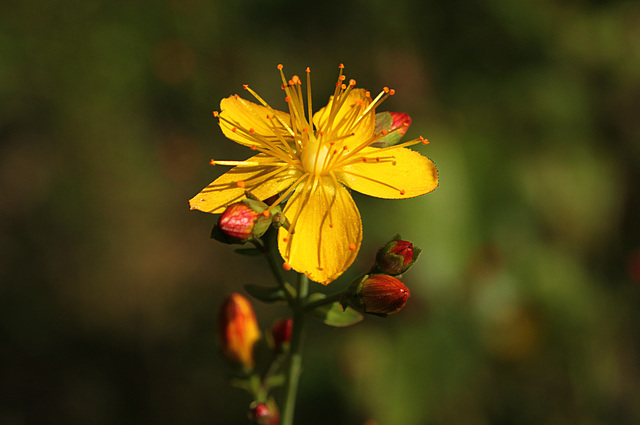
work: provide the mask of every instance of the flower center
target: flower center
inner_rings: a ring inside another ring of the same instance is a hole
[[[329,167],[327,167],[329,162],[328,157],[330,151],[329,146],[318,141],[310,138],[302,152],[301,159],[303,168],[305,172],[308,172],[313,175],[318,175],[327,174]]]

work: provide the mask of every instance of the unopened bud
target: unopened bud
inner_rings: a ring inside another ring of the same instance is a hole
[[[293,322],[291,318],[285,318],[287,319],[282,319],[275,323],[271,329],[271,336],[273,341],[274,349],[277,351],[282,351],[289,344],[291,337]]]
[[[280,421],[280,415],[277,407],[274,401],[271,399],[265,403],[259,403],[255,402],[251,404],[250,408],[249,417],[252,423],[259,425],[278,425]]]
[[[229,206],[222,214],[212,232],[211,237],[224,243],[233,244],[242,244],[252,239],[261,237],[268,229],[272,221],[272,216],[269,214],[263,214],[268,207],[265,203],[252,199],[245,199]]]
[[[382,273],[393,275],[398,275],[407,271],[416,261],[422,249],[416,247],[410,242],[402,240],[400,235],[395,235],[393,239],[385,244],[376,254],[376,261],[372,271]]]
[[[409,289],[399,280],[395,277],[383,274],[375,274],[367,277],[360,282],[351,298],[352,303],[366,313],[385,315],[396,313],[404,307],[410,295]]]
[[[240,294],[236,293],[232,293],[224,302],[220,310],[219,317],[219,339],[222,352],[226,358],[233,362],[241,365],[248,369],[253,368],[254,364],[253,349],[255,344],[260,338],[260,332],[252,305],[247,298]]]
[[[393,122],[389,131],[390,132],[397,131],[401,136],[405,135],[412,121],[411,117],[407,113],[394,112],[390,112]]]

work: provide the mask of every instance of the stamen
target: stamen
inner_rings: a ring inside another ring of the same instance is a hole
[[[240,180],[236,182],[236,184],[238,188],[244,188],[246,184],[245,185],[245,181],[241,180]]]
[[[352,243],[350,243],[348,248],[350,249],[348,250],[355,251],[356,249],[356,244]]]
[[[293,268],[292,267],[288,262],[284,262],[282,267],[283,267],[284,270],[289,271]]]

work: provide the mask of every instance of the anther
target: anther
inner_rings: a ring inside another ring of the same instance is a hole
[[[304,133],[308,132],[308,128],[306,127],[305,126],[302,130],[302,132],[306,132]]]
[[[255,145],[251,145],[250,148],[252,150],[257,150],[257,146]]]
[[[405,195],[406,193],[407,192],[403,189],[401,190],[400,191],[400,195]]]
[[[383,90],[385,93],[389,93],[390,89],[388,87],[384,87]]]
[[[234,126],[231,131],[234,132],[238,131],[237,130],[237,127]]]
[[[284,237],[282,239],[283,242],[287,243],[288,242],[288,238]]]
[[[215,166],[216,164],[214,159],[211,159],[209,163],[211,163],[209,164]]]
[[[305,71],[305,72],[310,73],[310,67],[307,67]]]
[[[243,84],[243,87],[246,91],[248,89],[248,85],[247,84]]]
[[[282,70],[283,69],[283,65],[282,64],[278,64],[277,67],[278,70]]]
[[[255,130],[252,128],[250,128],[249,131],[251,133],[255,133]]]
[[[344,65],[342,63],[339,65],[339,69],[344,69]]]
[[[265,217],[267,217],[267,218],[271,216],[271,212],[267,209],[268,210],[263,211],[262,215]]]
[[[218,117],[219,116],[219,112],[217,111],[213,111],[213,115],[214,117]]]
[[[288,262],[284,262],[282,267],[283,267],[284,270],[289,271],[293,268],[292,267]]]
[[[341,89],[344,90],[345,90],[347,86],[345,84],[341,84]]]
[[[370,91],[366,91],[365,94],[366,97],[369,98],[371,97],[371,95]]]
[[[245,181],[241,180],[240,180],[236,182],[236,186],[239,188],[244,188],[246,184],[245,185]]]
[[[395,89],[390,89],[389,91],[389,95],[392,96],[395,94]]]
[[[335,227],[334,226],[333,223],[330,223],[329,226],[331,228]]]
[[[351,86],[355,86],[356,84],[356,80],[354,79],[350,79],[349,84]]]
[[[382,129],[381,133],[384,135],[387,135],[388,133],[389,132],[385,129]]]
[[[295,74],[292,78],[293,85],[294,84],[301,84],[301,82],[300,78],[296,75]]]
[[[349,246],[349,250],[354,251],[356,250],[356,245],[354,243],[350,243]]]
[[[340,81],[344,81],[346,78],[346,76],[344,75],[340,75],[339,78]]]
[[[286,102],[290,102],[291,101],[291,97],[290,96],[286,96],[285,99]]]

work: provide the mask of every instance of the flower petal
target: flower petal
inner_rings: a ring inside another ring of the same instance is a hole
[[[330,139],[347,136],[344,143],[351,148],[357,146],[364,140],[371,138],[375,127],[375,112],[374,108],[370,109],[364,116],[363,113],[371,103],[372,99],[366,95],[366,90],[362,89],[353,89],[347,94],[347,98],[342,105],[335,113],[335,117],[330,124],[329,120],[335,96],[331,96],[328,105],[318,111],[312,118],[317,130],[327,133],[327,137]],[[356,120],[360,120],[354,128],[353,124]]]
[[[222,99],[220,105],[221,109],[220,118],[220,126],[225,136],[234,141],[246,146],[263,145],[260,140],[266,140],[277,145],[281,144],[275,131],[278,131],[283,137],[291,139],[287,130],[282,124],[283,121],[289,125],[290,121],[289,114],[281,111],[273,110],[261,105],[246,100],[236,95]],[[274,113],[281,121],[275,118],[268,119],[267,116],[274,117]]]
[[[305,273],[310,279],[325,285],[339,277],[353,262],[358,252],[362,239],[362,227],[360,214],[351,196],[345,188],[329,176],[325,176],[314,181],[309,181],[298,187],[287,204],[284,212],[290,223],[292,233],[283,228],[279,230],[278,242],[281,255],[292,268],[301,273]]]
[[[280,166],[281,162],[276,158],[262,154],[258,154],[248,159],[247,162],[256,162],[260,165],[250,166],[236,166],[215,180],[189,201],[191,209],[195,209],[211,213],[222,213],[227,205],[245,199],[245,191],[249,191],[261,200],[266,199],[288,188],[301,173],[297,170]],[[239,185],[239,181],[245,183]]]
[[[409,198],[425,194],[435,189],[438,185],[438,177],[437,170],[433,162],[419,153],[406,148],[397,147],[384,149],[370,148],[363,149],[359,156],[365,157],[370,160],[343,166],[338,175],[340,180],[352,189],[367,195],[381,198],[392,199]],[[376,158],[381,158],[380,162],[376,162]]]

